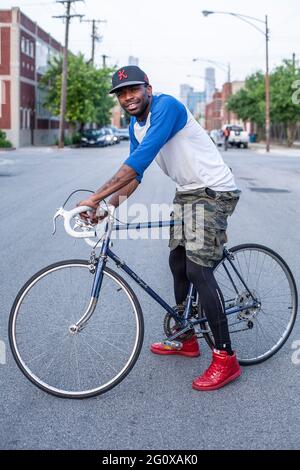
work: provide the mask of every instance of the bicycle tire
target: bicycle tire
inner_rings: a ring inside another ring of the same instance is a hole
[[[12,353],[17,365],[24,375],[35,385],[46,392],[58,397],[79,399],[91,397],[102,394],[112,389],[124,379],[132,369],[138,358],[142,347],[144,332],[144,325],[142,309],[138,300],[133,290],[123,278],[118,273],[107,267],[104,268],[104,278],[115,281],[119,290],[125,293],[128,299],[128,303],[132,306],[137,330],[135,339],[134,348],[129,359],[121,373],[116,375],[116,378],[104,386],[94,387],[92,390],[74,391],[60,389],[50,386],[34,374],[26,363],[21,357],[16,336],[16,327],[21,306],[23,301],[34,286],[47,275],[67,267],[82,267],[87,269],[91,263],[85,260],[72,259],[51,264],[39,271],[30,278],[19,291],[14,302],[10,313],[8,329],[9,337],[9,342]],[[101,290],[99,298],[101,298]]]
[[[256,356],[258,357],[248,358],[239,357],[239,352],[237,349],[237,354],[240,365],[247,366],[257,364],[263,362],[271,357],[281,349],[291,334],[297,315],[298,301],[298,297],[296,284],[290,268],[281,256],[273,250],[263,245],[257,244],[240,244],[228,250],[236,256],[240,252],[247,250],[256,250],[270,256],[282,269],[286,276],[290,288],[292,304],[290,308],[291,312],[287,327],[277,344],[263,354]],[[211,333],[204,333],[203,335],[207,343],[211,349],[214,347],[214,342]],[[215,274],[225,260],[227,259],[224,257],[216,267],[214,271]],[[204,318],[205,314],[202,309],[200,312],[200,317]],[[207,321],[204,325],[205,329],[209,329]],[[230,332],[230,325],[229,330]]]

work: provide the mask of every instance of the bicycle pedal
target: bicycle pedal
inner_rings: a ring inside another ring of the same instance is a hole
[[[182,349],[182,343],[178,341],[172,341],[167,340],[163,341],[163,344],[171,349],[175,349],[178,350]]]

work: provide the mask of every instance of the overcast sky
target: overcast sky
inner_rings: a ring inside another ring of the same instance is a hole
[[[224,63],[231,62],[232,79],[242,80],[249,74],[259,69],[263,69],[265,64],[265,37],[249,25],[233,17],[226,15],[214,15],[204,18],[201,10],[229,11],[264,19],[265,14],[269,15],[270,38],[270,67],[280,63],[283,58],[291,58],[294,51],[300,60],[300,0],[254,0],[246,2],[235,0],[87,0],[75,2],[73,12],[85,14],[87,19],[102,19],[108,22],[98,25],[104,40],[96,45],[96,63],[101,63],[101,53],[111,57],[107,60],[108,65],[126,65],[129,55],[139,57],[140,65],[148,75],[155,90],[178,96],[180,83],[189,83],[198,90],[203,89],[204,68],[210,65],[203,62],[192,63],[192,59],[196,57],[218,61]],[[64,6],[51,0],[0,0],[0,9],[19,6],[24,13],[63,44],[64,38],[64,26],[61,20],[51,18],[64,13]],[[79,23],[79,19],[73,19],[70,31],[70,49],[74,52],[82,51],[89,59],[91,48],[91,25],[87,23]],[[225,81],[226,75],[221,69],[215,68],[218,87]],[[199,75],[190,78],[186,75]]]

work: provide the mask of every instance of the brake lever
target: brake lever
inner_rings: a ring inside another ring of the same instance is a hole
[[[56,220],[58,217],[63,215],[63,213],[64,209],[62,207],[58,209],[53,218],[53,228],[52,235],[55,235],[56,231]]]
[[[95,228],[94,227],[94,226],[90,221],[86,221],[82,220],[79,216],[77,216],[73,219],[75,220],[74,229],[79,227],[85,229]]]

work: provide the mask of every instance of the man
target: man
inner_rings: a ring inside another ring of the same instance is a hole
[[[230,128],[227,126],[224,131],[223,133],[224,137],[224,148],[226,152],[228,149],[228,142],[230,134]]]
[[[235,353],[231,348],[230,338],[222,293],[214,277],[213,271],[216,264],[221,258],[226,237],[227,217],[232,214],[239,198],[239,194],[234,181],[234,177],[211,140],[184,105],[169,95],[153,96],[147,75],[137,66],[124,66],[113,75],[111,93],[115,93],[122,108],[131,115],[130,129],[130,155],[114,176],[109,180],[90,197],[80,203],[96,210],[100,201],[111,195],[109,202],[117,208],[120,196],[129,197],[142,181],[143,173],[154,159],[162,169],[177,184],[173,218],[180,218],[186,205],[192,206],[188,220],[184,219],[184,232],[181,237],[176,236],[173,229],[170,235],[170,254],[169,263],[173,275],[176,302],[180,310],[186,298],[190,281],[194,284],[206,314],[215,342],[211,366],[201,375],[193,381],[193,388],[200,390],[213,390],[221,387],[238,377],[241,372]],[[196,357],[200,355],[198,342],[195,334],[184,340],[180,349],[173,349],[163,343],[155,343],[150,347],[153,353],[161,355],[181,355],[189,357]],[[187,230],[195,224],[196,235],[202,230],[203,236],[191,238]],[[204,211],[204,231],[202,218],[199,224],[195,215],[200,206]]]

